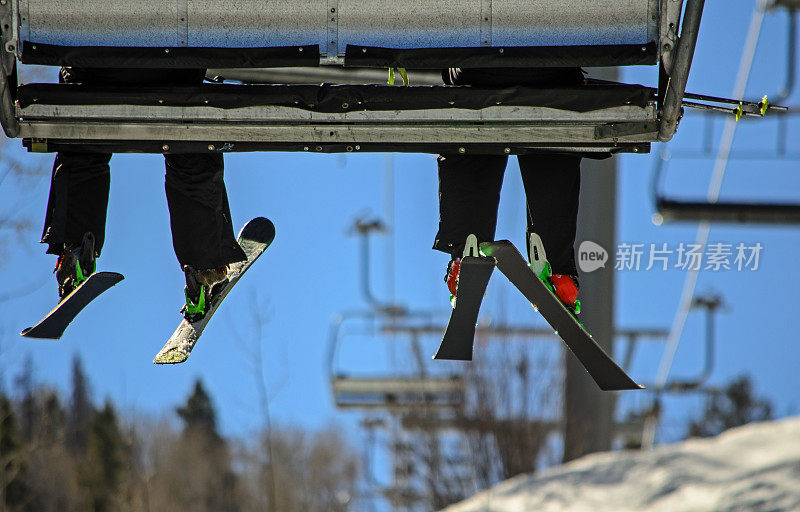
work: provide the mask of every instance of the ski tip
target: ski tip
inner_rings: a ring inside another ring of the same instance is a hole
[[[163,350],[154,358],[153,363],[156,364],[177,364],[185,362],[188,358],[188,354],[187,354],[180,350],[175,348],[164,351]]]
[[[274,224],[268,219],[264,217],[257,217],[248,222],[242,229],[239,234],[239,238],[244,238],[258,241],[262,243],[271,244],[275,237],[276,232]]]
[[[467,355],[465,354],[456,354],[445,352],[437,352],[431,359],[438,360],[461,361],[468,362],[472,361],[472,354]]]
[[[35,327],[29,327],[24,329],[20,332],[20,336],[29,338],[34,339],[47,339],[56,340],[60,339],[61,335],[55,336],[46,336],[38,335],[35,331]]]
[[[601,391],[622,391],[637,390],[641,390],[646,389],[646,387],[635,382],[631,380],[631,382],[623,385],[613,386],[604,386],[606,387],[601,386]]]
[[[110,280],[114,282],[114,285],[120,281],[124,280],[124,275],[116,272],[106,271],[97,271],[90,275],[89,278],[95,277],[96,278],[101,278]]]

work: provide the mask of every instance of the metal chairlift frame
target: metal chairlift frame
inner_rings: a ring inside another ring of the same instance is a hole
[[[702,309],[705,313],[705,339],[704,360],[703,369],[693,378],[674,379],[666,384],[665,389],[674,393],[682,393],[694,391],[713,392],[713,388],[705,387],[707,382],[713,371],[715,361],[716,343],[715,315],[719,309],[725,307],[721,297],[713,295],[711,296],[696,297],[692,303],[692,309]]]
[[[587,3],[576,0],[552,0],[534,9],[524,0],[487,0],[453,3],[447,13],[437,12],[430,0],[399,3],[377,0],[365,16],[362,4],[348,0],[300,0],[276,6],[269,0],[147,2],[132,4],[126,0],[6,0],[0,3],[3,53],[0,59],[0,120],[8,137],[19,137],[30,151],[55,151],[80,145],[87,149],[117,152],[216,152],[273,150],[307,152],[439,152],[515,154],[546,150],[592,153],[648,152],[652,142],[670,140],[678,122],[704,1],[687,0],[681,24],[682,0],[640,0],[623,6],[614,0]],[[65,85],[17,84],[16,62],[91,67],[125,67],[258,68],[276,66],[400,67],[418,69],[467,67],[595,66],[661,63],[663,80],[657,97],[627,96],[611,86],[588,86],[567,94],[561,89],[532,101],[528,88],[516,88],[504,96],[499,89],[487,91],[461,87],[319,86],[299,94],[296,85],[266,87],[212,83],[192,90],[103,90]],[[245,93],[253,96],[247,105],[236,104],[236,98]],[[577,107],[552,99],[572,96]],[[593,23],[589,31],[579,25]],[[322,95],[324,105],[314,103]]]
[[[663,173],[666,163],[665,158],[656,158],[652,185],[655,208],[660,222],[701,222],[753,224],[800,225],[800,203],[774,203],[717,201],[717,202],[681,200],[669,197],[660,191]],[[788,12],[788,24],[786,62],[786,78],[781,90],[770,100],[775,103],[781,103],[790,97],[796,86],[797,67],[796,56],[797,34],[797,19],[800,8],[800,0],[775,0],[766,8],[773,9],[785,8]],[[778,142],[785,146],[787,117],[791,112],[791,108],[789,112],[778,112],[779,130]],[[785,156],[785,147],[778,147],[778,156]]]

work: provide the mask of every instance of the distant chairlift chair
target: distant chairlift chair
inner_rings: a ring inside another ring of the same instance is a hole
[[[666,0],[538,0],[453,0],[443,12],[441,1],[339,0],[228,0],[224,2],[208,0],[80,0],[8,0],[0,4],[3,50],[0,78],[0,120],[7,136],[22,138],[24,146],[35,152],[53,152],[78,144],[112,152],[285,151],[312,152],[444,152],[517,154],[544,149],[589,152],[649,152],[651,142],[669,140],[675,132],[698,32],[704,0]],[[261,85],[210,83],[192,87],[100,88],[74,84],[17,84],[16,62],[55,66],[159,68],[235,68],[312,67],[440,69],[451,67],[513,67],[661,65],[659,92],[637,85],[596,83],[557,89],[518,87],[490,89],[476,87],[360,85]]]
[[[380,410],[403,414],[417,410],[444,413],[455,411],[465,403],[465,379],[459,375],[428,374],[425,370],[417,338],[412,337],[412,346],[418,358],[417,372],[405,371],[391,375],[380,374],[366,375],[341,368],[338,359],[338,353],[346,338],[346,334],[342,328],[344,322],[351,320],[373,321],[375,317],[373,312],[346,313],[335,317],[330,328],[328,344],[328,358],[327,367],[331,390],[336,408],[343,409],[370,411]]]

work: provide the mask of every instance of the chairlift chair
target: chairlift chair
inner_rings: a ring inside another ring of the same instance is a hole
[[[449,1],[445,11],[440,1],[340,0],[231,0],[224,2],[209,0],[80,0],[3,0],[0,4],[3,52],[0,62],[0,120],[7,136],[20,138],[30,151],[49,152],[75,147],[115,152],[212,152],[276,150],[306,152],[441,152],[514,154],[551,149],[590,152],[648,152],[652,142],[670,139],[676,128],[704,0],[687,0],[680,34],[682,0],[592,0],[472,0]],[[557,89],[522,87],[488,88],[444,86],[332,85],[210,83],[192,87],[94,87],[77,84],[18,84],[16,63],[57,66],[151,68],[246,68],[293,67],[442,69],[449,67],[520,67],[660,65],[666,78],[656,98],[648,87],[623,84],[595,84]]]

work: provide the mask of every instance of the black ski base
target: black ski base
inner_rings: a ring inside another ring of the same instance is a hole
[[[527,262],[509,240],[480,244],[482,254],[495,258],[497,267],[509,280],[537,309],[575,355],[600,388],[605,391],[642,389],[643,387],[632,380],[597,343],[572,314],[535,274],[528,266]]]
[[[68,295],[43,319],[37,325],[24,329],[20,335],[29,338],[54,339],[59,339],[72,321],[87,305],[104,292],[122,280],[124,276],[118,273],[110,272],[95,272]]]
[[[481,303],[495,266],[495,258],[475,257],[463,257],[461,264],[455,305],[442,341],[434,359],[472,361],[474,336]]]

